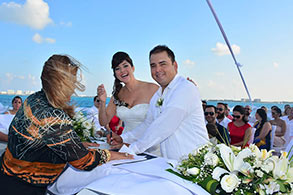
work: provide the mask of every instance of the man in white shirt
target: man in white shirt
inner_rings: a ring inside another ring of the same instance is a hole
[[[218,123],[227,129],[228,129],[227,126],[228,128],[228,123],[232,122],[231,121],[230,119],[225,116],[225,113],[227,109],[227,104],[225,104],[221,102],[217,103],[217,123]]]
[[[146,118],[144,122],[133,130],[119,137],[116,134],[112,139],[114,143],[126,143],[130,144],[130,149],[137,153],[141,153],[155,145],[160,144],[161,155],[166,158],[179,160],[184,155],[186,155],[191,152],[196,148],[208,142],[208,135],[205,125],[201,99],[197,87],[191,82],[177,74],[177,70],[178,66],[173,52],[168,47],[159,45],[152,50],[149,55],[152,78],[161,86],[153,96],[150,102],[150,106]]]
[[[90,108],[86,110],[87,118],[91,119],[95,125],[95,128],[98,130],[100,130],[102,127],[99,122],[99,117],[98,119],[99,114],[99,110],[98,109],[100,102],[99,98],[97,97],[99,96],[95,96],[94,99],[94,105]]]

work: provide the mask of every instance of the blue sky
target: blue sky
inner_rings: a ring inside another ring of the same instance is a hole
[[[236,67],[225,45],[224,40],[212,15],[205,0],[184,0],[180,1],[162,0],[137,1],[133,0],[89,0],[85,1],[55,0],[26,0],[6,1],[0,0],[0,27],[1,31],[0,42],[1,64],[0,79],[0,91],[11,89],[32,90],[36,91],[40,89],[40,76],[43,64],[52,54],[69,54],[81,62],[88,70],[83,72],[86,91],[80,94],[92,96],[96,94],[96,87],[103,82],[110,95],[113,83],[113,73],[111,69],[111,59],[113,54],[118,51],[126,51],[134,61],[136,79],[154,82],[150,75],[148,56],[149,51],[158,44],[166,44],[174,51],[179,65],[179,73],[184,76],[189,76],[198,84],[202,99],[239,99],[247,96]],[[287,0],[211,0],[219,18],[233,47],[238,61],[244,65],[241,69],[252,97],[268,101],[293,101],[292,83],[293,39],[293,0]]]

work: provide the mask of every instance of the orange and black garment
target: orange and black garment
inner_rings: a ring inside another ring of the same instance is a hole
[[[54,181],[62,171],[68,162],[75,167],[82,170],[91,170],[97,166],[106,162],[109,160],[109,152],[105,150],[87,150],[82,144],[79,138],[73,129],[71,118],[61,109],[57,109],[50,105],[43,91],[39,91],[27,98],[15,116],[9,128],[8,145],[1,162],[1,170],[5,175],[17,177],[24,181],[37,186],[46,186],[54,182]]]

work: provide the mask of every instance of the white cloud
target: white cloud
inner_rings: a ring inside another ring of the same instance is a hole
[[[43,29],[49,24],[53,22],[51,18],[49,16],[49,7],[47,3],[42,0],[27,0],[23,5],[12,2],[6,3],[2,3],[0,6],[0,21],[10,22],[23,25],[26,25],[34,29]]]
[[[190,60],[191,59],[186,59],[188,60],[183,61],[183,63],[186,67],[190,68],[194,67],[196,63],[195,62]]]
[[[34,38],[32,38],[34,42],[39,43],[39,44],[42,43],[43,40],[40,34],[36,33],[33,37]]]
[[[61,26],[70,27],[72,26],[72,22],[62,22],[64,21],[60,22],[60,24]]]
[[[213,80],[209,80],[207,84],[207,85],[209,88],[219,92],[220,90],[221,92],[225,90],[225,86],[223,85],[219,82],[218,81],[216,82]]]
[[[279,63],[275,62],[273,62],[273,66],[274,68],[278,68],[279,67]]]
[[[52,38],[44,38],[38,33],[37,33],[33,36],[32,40],[37,43],[39,44],[43,43],[43,42],[52,44],[56,42],[56,40]]]
[[[225,73],[223,72],[215,72],[215,75],[219,77],[221,77],[225,76]]]
[[[219,56],[228,55],[230,54],[230,52],[227,45],[219,42],[216,43],[216,48],[212,48],[211,51],[215,54]],[[234,44],[231,46],[234,54],[236,55],[240,53],[240,47],[237,45]]]
[[[16,75],[12,73],[5,73],[5,77],[6,77],[5,82],[6,80],[7,84],[10,84],[16,82],[27,82],[33,85],[37,85],[36,77],[30,74],[26,75]]]
[[[45,42],[50,43],[51,43],[51,44],[56,42],[56,40],[51,38],[45,38]]]

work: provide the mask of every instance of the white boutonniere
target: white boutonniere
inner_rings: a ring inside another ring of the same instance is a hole
[[[157,101],[156,105],[157,107],[161,107],[163,104],[164,99],[163,98],[159,98]]]

